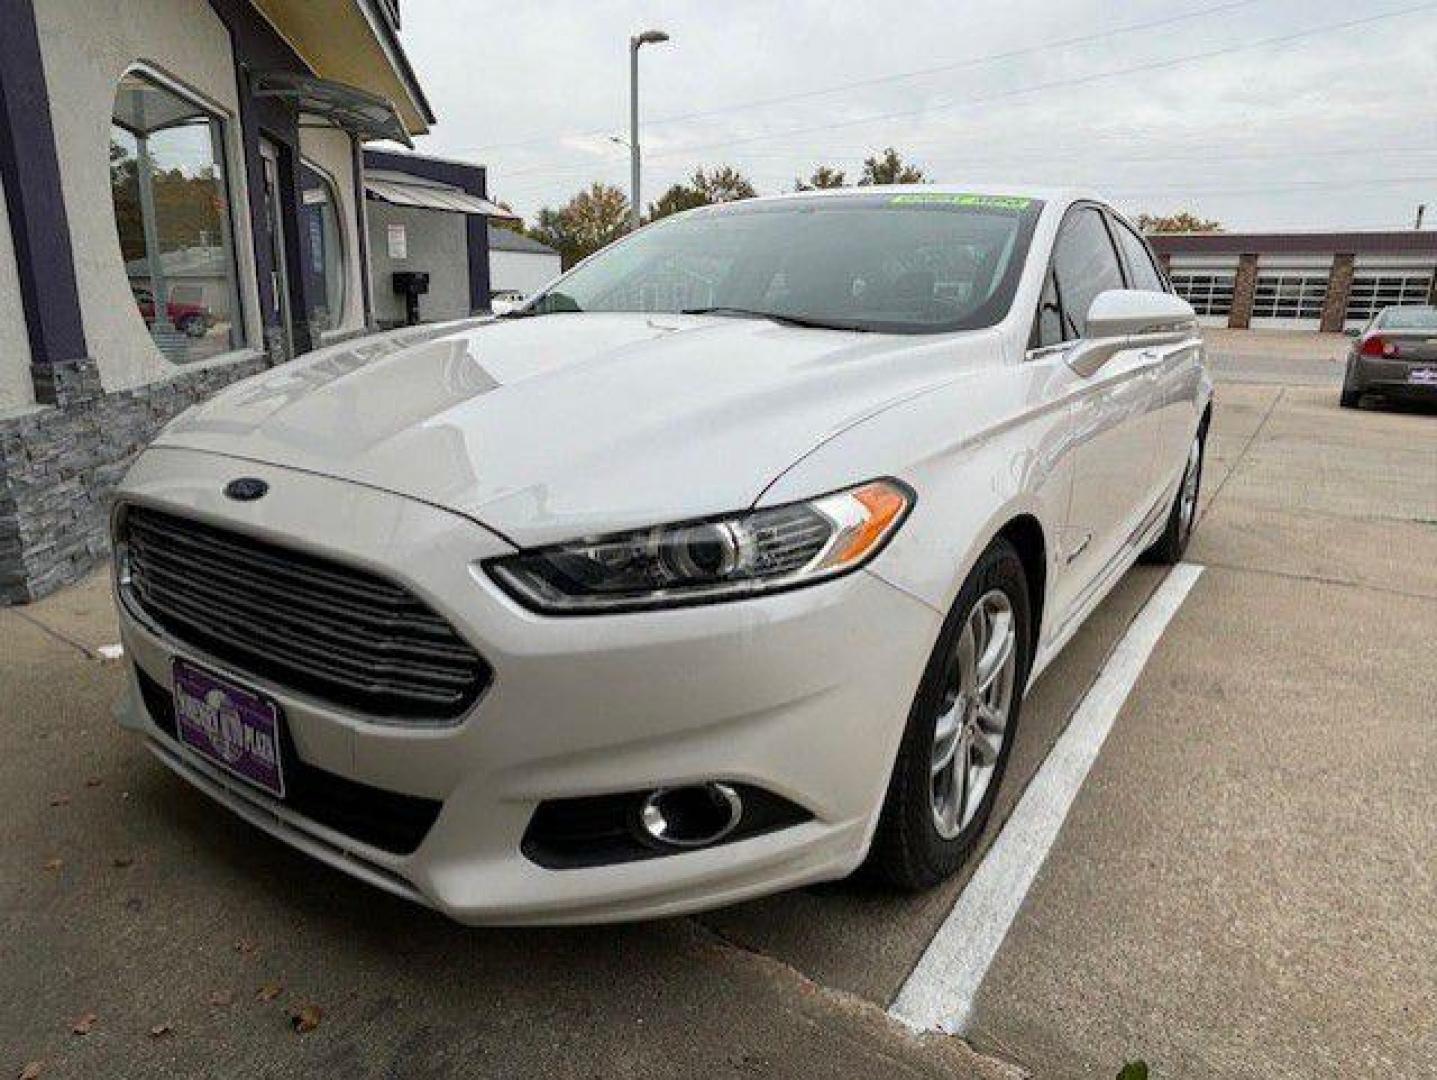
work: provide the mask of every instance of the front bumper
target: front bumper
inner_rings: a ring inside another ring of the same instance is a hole
[[[250,821],[336,867],[470,923],[594,922],[676,914],[850,873],[866,853],[914,691],[941,622],[940,614],[865,571],[807,589],[742,602],[637,614],[571,619],[545,618],[519,608],[478,569],[478,561],[512,549],[467,518],[395,495],[312,475],[192,452],[160,449],[142,455],[124,484],[119,498],[197,517],[364,567],[401,582],[442,615],[490,662],[494,680],[473,709],[452,726],[418,727],[378,722],[345,713],[190,650],[120,604],[122,637],[128,654],[149,679],[167,689],[173,657],[186,656],[267,693],[281,704],[297,755],[310,765],[373,788],[441,801],[438,819],[408,856],[379,850],[306,818],[178,746],[149,715],[135,670],[116,711],[123,726],[142,732],[165,764]],[[800,824],[706,849],[616,865],[560,870],[543,869],[521,854],[520,842],[536,807],[545,800],[640,790],[711,779],[750,783],[792,801],[813,816]],[[271,494],[257,503],[234,503],[219,492],[240,471],[269,481]]]

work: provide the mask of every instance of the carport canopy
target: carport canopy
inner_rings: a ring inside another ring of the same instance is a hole
[[[395,205],[469,214],[502,219],[515,219],[516,215],[499,205],[455,187],[401,173],[382,170],[370,170],[365,172],[364,185],[370,197]]]

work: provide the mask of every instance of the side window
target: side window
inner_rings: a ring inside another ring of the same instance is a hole
[[[1064,339],[1062,323],[1062,311],[1056,287],[1054,270],[1050,267],[1046,275],[1030,339],[1029,348],[1036,349],[1060,344]]]
[[[1156,267],[1145,241],[1133,232],[1124,222],[1114,220],[1114,230],[1128,268],[1131,288],[1154,291],[1167,291],[1165,284]]]
[[[1072,211],[1064,222],[1054,248],[1053,269],[1062,310],[1062,340],[1072,340],[1084,336],[1087,312],[1097,295],[1107,290],[1125,288],[1122,271],[1107,227],[1100,212],[1089,206]]]

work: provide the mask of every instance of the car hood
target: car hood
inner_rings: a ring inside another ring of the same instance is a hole
[[[162,432],[156,445],[205,451],[324,474],[406,495],[465,514],[522,546],[747,508],[785,468],[844,427],[998,357],[998,336],[992,332],[936,337],[903,337],[790,327],[759,319],[614,313],[572,313],[471,324],[418,341],[361,341],[351,348],[325,351],[235,385],[182,415]],[[867,478],[857,462],[854,480]]]

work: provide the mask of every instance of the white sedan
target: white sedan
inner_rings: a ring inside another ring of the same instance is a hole
[[[867,869],[905,889],[933,885],[962,865],[990,813],[1012,747],[1024,692],[1136,559],[1178,560],[1193,528],[1212,391],[1191,307],[1172,293],[1140,233],[1104,203],[1070,191],[986,192],[927,186],[804,194],[704,208],[661,221],[587,260],[509,317],[445,328],[384,354],[377,342],[319,352],[235,385],[175,420],[129,470],[113,514],[117,596],[130,671],[118,715],[171,769],[259,827],[366,881],[473,923],[589,922],[677,914]]]

